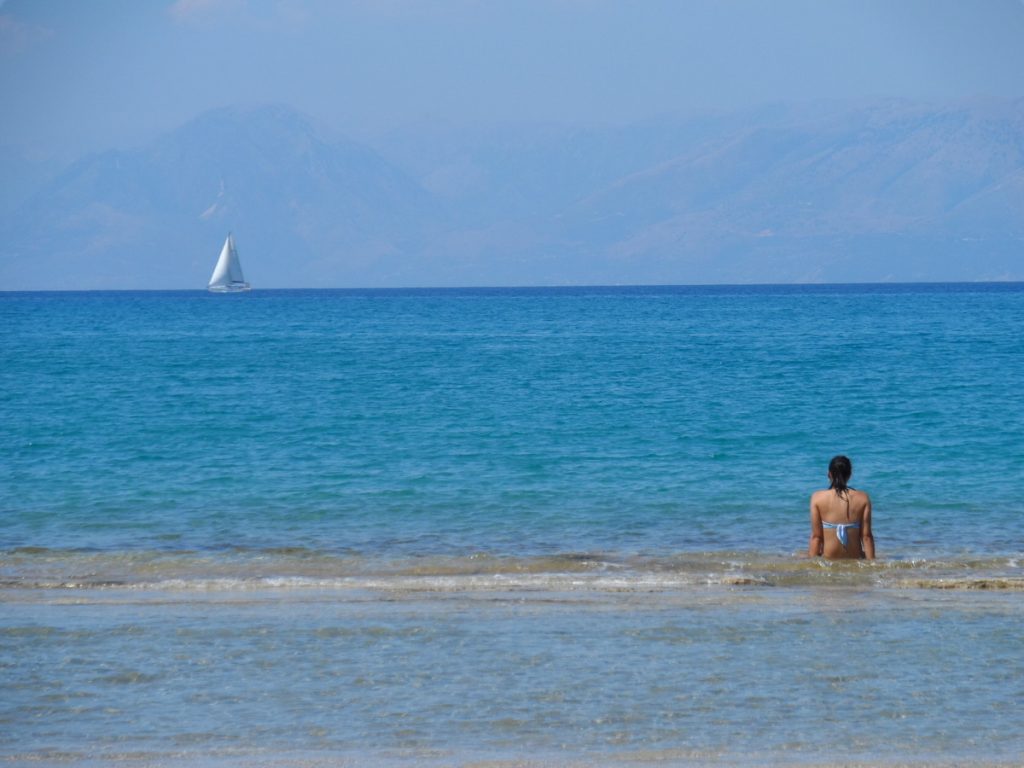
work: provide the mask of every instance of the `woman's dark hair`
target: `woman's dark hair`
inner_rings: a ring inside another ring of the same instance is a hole
[[[830,480],[830,488],[835,490],[840,495],[844,495],[848,489],[848,482],[852,474],[852,464],[849,458],[843,455],[836,455],[830,462],[828,471]]]

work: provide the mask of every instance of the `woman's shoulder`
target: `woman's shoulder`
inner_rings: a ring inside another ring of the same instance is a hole
[[[850,489],[850,498],[851,506],[858,510],[867,511],[871,508],[871,501],[869,496],[865,491]]]
[[[813,492],[811,496],[811,504],[818,504],[826,502],[831,491],[830,489],[822,489]]]

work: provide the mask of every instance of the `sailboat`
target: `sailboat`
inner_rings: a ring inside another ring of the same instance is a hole
[[[226,239],[208,285],[208,291],[216,293],[230,293],[241,292],[250,290],[250,284],[244,280],[237,251],[231,233],[229,233]]]

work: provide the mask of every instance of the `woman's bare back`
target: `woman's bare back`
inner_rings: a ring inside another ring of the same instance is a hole
[[[808,554],[813,557],[823,556],[830,559],[875,559],[874,544],[871,528],[871,502],[867,493],[850,488],[839,491],[832,488],[815,492],[812,496],[810,505],[811,521],[811,535]]]

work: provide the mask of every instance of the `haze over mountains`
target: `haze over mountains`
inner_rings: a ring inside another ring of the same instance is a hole
[[[351,141],[283,106],[211,111],[143,147],[84,157],[57,174],[9,153],[0,154],[6,179],[0,205],[0,289],[203,288],[227,231],[234,231],[247,277],[256,288],[651,283],[743,283],[1024,279],[1024,100],[933,106],[893,100],[787,105],[610,127],[514,126],[411,129],[375,139],[373,147]]]

